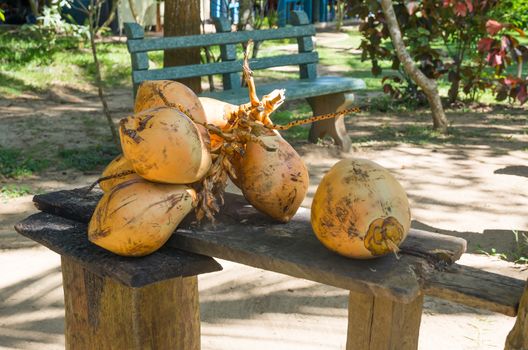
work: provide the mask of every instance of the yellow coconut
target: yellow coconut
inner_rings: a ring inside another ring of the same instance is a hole
[[[178,184],[188,184],[200,180],[207,172],[211,165],[211,157],[208,148],[205,144],[203,138],[196,125],[183,113],[175,109],[162,107],[146,110],[121,120],[119,132],[124,156],[129,160],[137,174],[146,179],[156,182]]]
[[[107,192],[120,183],[133,179],[138,179],[141,177],[136,174],[130,162],[122,155],[118,155],[115,159],[110,162],[104,170],[101,176],[102,181],[99,182],[99,187],[105,192]]]
[[[182,106],[184,110],[188,110],[194,119],[200,122],[206,122],[205,112],[198,97],[192,90],[185,85],[175,81],[165,80],[155,80],[151,81],[145,81],[140,84],[136,96],[134,110],[135,114],[145,110],[157,107],[169,107],[178,108],[178,104]]]
[[[292,147],[280,135],[260,136],[261,140],[269,147],[275,148],[275,151],[267,151],[263,146],[256,142],[247,142],[245,153],[239,164],[235,165],[238,179],[236,181],[250,204],[260,211],[281,222],[287,222],[293,217],[305,197],[308,188],[309,178],[307,169],[302,159]]]
[[[222,101],[215,99],[207,97],[198,97],[201,103],[205,112],[206,122],[215,126],[223,130],[227,130],[228,126],[229,117],[230,113],[238,109],[238,106]],[[211,144],[211,148],[214,149],[222,143],[223,141],[221,137],[217,135],[210,133]]]
[[[371,161],[363,159],[346,159],[338,162],[325,174],[317,189],[313,199],[311,211],[311,224],[318,239],[328,248],[342,255],[355,258],[366,259],[384,255],[397,250],[397,246],[403,242],[410,228],[411,217],[408,199],[404,189],[396,179],[383,167]]]
[[[127,256],[142,256],[152,253],[161,247],[168,239],[184,217],[192,210],[196,196],[195,191],[184,185],[176,185],[158,184],[139,179],[133,179],[119,184],[101,198],[90,221],[88,229],[88,237],[91,242],[116,254]]]

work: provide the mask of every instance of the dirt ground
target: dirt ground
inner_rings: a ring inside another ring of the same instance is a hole
[[[319,181],[329,167],[341,158],[362,157],[371,159],[391,170],[407,190],[411,202],[414,227],[455,235],[468,240],[468,253],[495,248],[499,252],[511,252],[517,249],[513,231],[527,230],[528,222],[526,214],[528,175],[528,142],[525,110],[510,112],[485,110],[478,113],[450,113],[449,117],[455,129],[465,132],[464,142],[419,144],[375,141],[356,144],[351,152],[342,155],[329,146],[295,142],[295,146],[308,165],[311,177],[310,193],[303,205],[308,206]],[[344,349],[347,320],[347,291],[227,262],[221,261],[225,271],[199,276],[202,313],[202,349]],[[13,233],[13,224],[35,211],[28,196],[0,201],[0,264],[3,272],[0,281],[0,349],[59,349],[64,347],[63,328],[64,319],[59,256]],[[95,95],[59,88],[50,96],[32,96],[0,101],[0,139],[4,147],[41,147],[43,152],[56,152],[57,148],[72,144],[81,147],[96,143],[106,132]],[[425,303],[420,336],[420,349],[500,349],[514,322],[513,318],[427,297]],[[391,113],[373,113],[368,116],[363,114],[349,118],[348,127],[352,138],[369,137],[374,139],[381,126],[399,130],[406,125],[426,122],[428,117],[417,113],[403,116]],[[51,168],[42,174],[22,181],[34,189],[45,191],[83,186],[94,180],[99,172],[62,171]],[[525,267],[480,254],[465,254],[460,263],[496,271],[523,279],[528,277]],[[117,119],[127,113],[132,102],[129,91],[116,90],[110,94],[111,107]],[[96,123],[86,118],[100,118]]]
[[[455,133],[446,140],[408,133],[409,127],[428,125],[430,116],[425,112],[406,113],[382,112],[363,113],[348,119],[349,135],[356,141],[350,153],[339,153],[333,147],[297,141],[293,143],[309,167],[311,184],[304,205],[309,207],[317,185],[324,174],[339,159],[350,157],[369,158],[388,168],[404,186],[410,198],[414,227],[458,236],[468,240],[468,253],[463,255],[460,263],[494,271],[525,280],[528,276],[526,267],[475,252],[494,251],[513,257],[522,247],[513,233],[528,230],[527,204],[528,172],[528,113],[524,108],[509,109],[477,107],[467,111],[463,109],[447,113]],[[202,275],[199,279],[201,306],[203,349],[341,349],[345,347],[347,319],[347,291],[248,267],[220,260],[224,268],[221,272]],[[0,349],[64,349],[64,315],[59,256],[16,234],[12,225],[35,211],[29,194],[15,199],[0,198]],[[65,148],[95,146],[108,134],[96,95],[91,91],[82,91],[58,86],[45,96],[30,94],[8,99],[0,99],[0,147],[31,149],[44,157]],[[419,349],[424,350],[502,349],[505,338],[513,324],[514,318],[471,308],[426,296],[421,327]],[[100,169],[86,172],[52,167],[42,173],[23,180],[1,180],[0,184],[23,184],[38,192],[84,186],[97,179]],[[131,90],[109,91],[110,107],[117,121],[132,109]],[[348,49],[342,43],[347,35],[318,33],[318,41],[336,49]]]

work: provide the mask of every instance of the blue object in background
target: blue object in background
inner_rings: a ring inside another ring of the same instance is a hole
[[[210,7],[210,14],[211,18],[228,17],[228,9],[227,4],[225,0],[211,0]]]
[[[282,27],[288,24],[290,16],[290,12],[294,10],[301,10],[307,13],[310,22],[312,22],[312,0],[279,0],[278,5],[278,26]]]
[[[239,9],[240,3],[236,0],[211,0],[210,7],[210,17],[215,18],[226,17],[230,19],[232,24],[238,24],[239,20]]]
[[[229,10],[230,18],[232,23],[236,25],[237,24],[239,23],[239,8],[240,4],[237,2],[239,1],[231,0],[228,6]]]

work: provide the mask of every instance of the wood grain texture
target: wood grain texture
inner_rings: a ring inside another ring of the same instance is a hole
[[[525,285],[525,281],[502,275],[497,274],[466,266],[455,264],[448,267],[443,271],[430,275],[424,283],[424,292],[429,295],[457,302],[466,305],[478,308],[481,308],[511,316],[517,315],[521,298]]]
[[[110,278],[102,277],[89,271],[69,257],[62,256],[63,283],[65,302],[65,331],[66,349],[78,350],[121,349],[183,349],[196,350],[200,349],[200,325],[197,277],[179,277],[138,288],[133,288],[120,284]]]
[[[379,297],[366,293],[359,293],[351,291],[349,297],[349,307],[347,339],[346,350],[354,350],[358,349],[367,350],[415,350],[418,346],[418,340],[423,301],[423,295],[417,296],[412,302],[404,304],[385,298]]]
[[[275,89],[286,89],[286,100],[291,100],[318,96],[352,91],[365,88],[365,84],[363,80],[354,78],[340,77],[334,77],[328,76],[326,77],[319,77],[314,80],[304,79],[284,81],[279,83],[265,84],[258,84],[256,87],[258,97],[269,93]],[[209,92],[204,92],[199,96],[210,97],[234,104],[240,104],[247,103],[248,97],[247,89],[244,89]]]
[[[188,77],[197,77],[218,74],[224,74],[243,71],[241,59],[236,61],[232,61],[209,63],[184,65],[176,67],[168,67],[157,69],[133,71],[132,75],[134,82],[139,82],[148,80],[177,79]],[[279,67],[293,65],[298,65],[311,62],[314,63],[318,61],[318,56],[315,51],[310,53],[306,53],[286,55],[279,55],[271,57],[266,57],[254,59],[250,59],[250,66],[252,70],[259,70],[274,67]],[[249,98],[246,95],[246,100]]]
[[[320,243],[312,232],[310,220],[310,211],[304,208],[299,210],[293,220],[286,224],[277,224],[250,206],[241,195],[226,194],[226,204],[217,219],[216,225],[206,224],[195,226],[191,224],[192,218],[186,218],[174,235],[167,242],[166,246],[176,247],[196,253],[230,260],[248,265],[315,281],[342,288],[389,298],[403,302],[411,302],[421,293],[421,280],[446,265],[445,256],[450,256],[453,261],[457,260],[465,249],[465,241],[459,238],[420,231],[412,230],[403,244],[401,258],[391,255],[376,259],[364,261],[347,259],[328,250]],[[74,203],[87,202],[82,196],[82,191],[61,191],[34,197],[38,207],[60,215],[61,207],[69,218],[77,217],[81,220],[87,220],[93,210],[89,205]],[[98,197],[94,194],[89,200],[94,207]],[[405,254],[406,250],[410,250],[413,254]],[[74,210],[80,211],[75,215]]]
[[[505,346],[505,350],[523,350],[528,349],[528,284],[525,288],[521,298],[520,305],[518,309],[518,313],[516,321],[513,328],[508,335],[506,341]]]
[[[224,33],[215,33],[195,35],[187,35],[158,38],[151,38],[140,41],[135,41],[128,44],[129,53],[140,52],[157,51],[172,48],[186,48],[221,45],[244,43],[251,39],[255,41],[274,40],[307,36],[311,36],[316,34],[315,27],[311,26],[303,26],[301,27],[292,27],[272,29],[248,31],[243,31]]]
[[[122,257],[109,252],[89,242],[87,238],[87,224],[70,220],[46,213],[39,213],[31,216],[16,225],[15,229],[21,234],[74,261],[98,276],[108,277],[130,287],[139,287],[177,277],[187,277],[209,272],[221,270],[221,266],[212,258],[187,252],[169,247],[163,247],[151,255],[140,258],[132,258]],[[77,207],[87,210],[83,205]],[[91,207],[88,211],[94,211]],[[67,212],[70,217],[71,212]]]
[[[192,217],[186,218],[167,245],[206,255],[228,259],[249,265],[316,281],[359,292],[411,302],[422,290],[426,294],[509,315],[515,315],[518,303],[524,287],[524,281],[464,266],[453,265],[465,250],[466,243],[463,239],[419,230],[412,229],[401,247],[401,257],[398,261],[394,256],[387,256],[379,259],[362,261],[348,259],[335,254],[323,247],[312,233],[309,210],[301,208],[289,224],[276,224],[250,206],[242,196],[226,194],[226,204],[222,209],[215,226],[208,224],[198,226],[192,225]],[[56,192],[35,196],[34,202],[42,210],[84,222],[88,222],[101,193],[96,191],[85,197],[82,189]]]

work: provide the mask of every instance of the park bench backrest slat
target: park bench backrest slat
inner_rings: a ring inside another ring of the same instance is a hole
[[[142,40],[129,40],[127,44],[130,53],[142,52],[157,51],[168,49],[174,49],[210,46],[230,44],[244,43],[251,39],[255,41],[275,40],[315,35],[315,30],[313,26],[293,27],[281,28],[270,30],[263,30],[243,31],[224,33],[215,33],[174,37],[150,38]],[[126,23],[125,26],[136,26],[142,28],[136,23]]]
[[[236,44],[246,43],[250,40],[259,41],[296,38],[298,46],[298,53],[278,56],[258,58],[250,60],[250,66],[252,70],[295,65],[299,66],[299,79],[315,79],[318,56],[314,49],[312,38],[315,33],[315,27],[309,23],[307,15],[301,11],[293,11],[291,16],[294,26],[283,28],[262,30],[231,32],[231,25],[226,18],[215,18],[216,33],[175,37],[153,38],[145,38],[143,27],[136,23],[125,23],[125,33],[128,39],[127,46],[131,55],[132,67],[132,77],[135,93],[140,82],[147,80],[177,79],[204,76],[218,74],[222,74],[224,90],[237,89],[241,88],[242,60],[237,60],[236,51]],[[149,70],[148,52],[174,49],[219,46],[222,62],[200,64],[154,69]]]
[[[177,79],[220,74],[228,75],[230,73],[241,72],[243,69],[243,60],[231,61],[203,64],[169,67],[160,69],[142,70],[133,72],[133,80],[138,83],[147,80]],[[250,59],[249,62],[251,69],[256,70],[274,67],[280,67],[290,65],[298,65],[312,63],[317,63],[319,55],[315,52],[309,52],[291,56],[285,55],[270,57],[266,57],[258,59]]]

